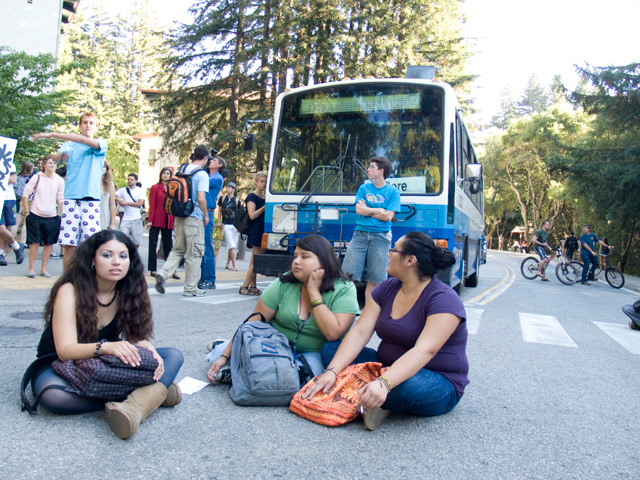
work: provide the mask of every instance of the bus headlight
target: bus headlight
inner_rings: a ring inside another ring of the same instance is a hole
[[[267,235],[266,250],[284,251],[288,250],[286,246],[281,246],[280,242],[282,238],[287,236],[289,234],[279,234],[269,233]]]

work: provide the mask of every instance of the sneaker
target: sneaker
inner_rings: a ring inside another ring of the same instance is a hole
[[[8,264],[3,254],[0,254],[0,266],[7,266]]]
[[[209,352],[210,352],[218,345],[225,342],[227,340],[223,339],[217,339],[207,344],[206,348],[208,353]]]
[[[19,264],[23,263],[24,259],[24,254],[25,246],[23,243],[19,243],[19,248],[16,250],[14,250],[16,257],[16,263]]]
[[[194,292],[187,292],[183,293],[183,296],[188,297],[202,297],[206,295],[206,292],[202,290],[197,290]]]
[[[58,254],[54,253],[51,253],[50,256],[50,258],[59,258]]]
[[[364,414],[364,425],[366,430],[372,431],[376,430],[386,419],[390,415],[391,411],[380,408],[376,408],[371,410],[367,410]]]
[[[199,282],[198,284],[198,288],[202,290],[211,290],[216,289],[216,286],[214,282]]]
[[[165,280],[161,275],[157,274],[156,277],[156,283],[155,287],[157,292],[161,294],[165,294]]]
[[[226,366],[222,368],[221,368],[217,375],[216,374],[215,380],[216,384],[226,384],[230,385],[232,384],[230,367]]]

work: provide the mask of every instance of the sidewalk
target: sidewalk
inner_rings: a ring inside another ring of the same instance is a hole
[[[49,289],[62,272],[62,258],[51,258],[47,267],[48,271],[53,277],[49,279],[41,277],[27,278],[28,266],[28,255],[29,251],[25,248],[25,261],[17,266],[15,259],[15,255],[12,251],[5,255],[9,266],[0,267],[0,289],[16,290]],[[245,249],[245,260],[236,260],[237,272],[225,269],[227,258],[227,250],[226,245],[223,241],[216,259],[216,282],[233,281],[243,281],[249,268],[251,253],[250,249]],[[146,269],[148,257],[148,232],[145,232],[142,243],[139,248],[139,252]],[[176,270],[181,280],[171,279],[166,280],[168,285],[174,285],[183,284],[184,276],[184,268]],[[40,272],[42,250],[41,246],[35,265],[35,272]],[[155,284],[155,279],[147,274],[145,277],[150,285]],[[162,267],[164,260],[158,259],[158,268]],[[58,247],[54,247],[54,252],[58,251]],[[259,276],[258,281],[262,278],[268,278]]]

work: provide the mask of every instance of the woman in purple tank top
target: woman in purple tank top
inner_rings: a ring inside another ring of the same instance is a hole
[[[364,412],[365,429],[375,430],[391,412],[427,416],[441,415],[450,411],[457,405],[469,381],[467,377],[469,365],[466,353],[467,333],[465,307],[457,294],[437,278],[436,273],[453,265],[456,259],[449,250],[437,246],[427,234],[420,232],[408,232],[389,252],[390,261],[387,271],[390,277],[375,288],[358,321],[342,341],[327,342],[320,353],[326,369],[306,395],[309,399],[321,390],[328,392],[334,384],[337,373],[352,363],[379,362],[389,369],[380,377],[364,386],[359,392],[359,404]],[[377,351],[366,347],[374,332],[382,339]]]

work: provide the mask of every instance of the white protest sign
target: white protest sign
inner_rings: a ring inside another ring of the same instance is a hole
[[[14,170],[13,159],[17,144],[17,140],[15,139],[0,136],[0,212],[2,211],[9,180],[10,172]]]

